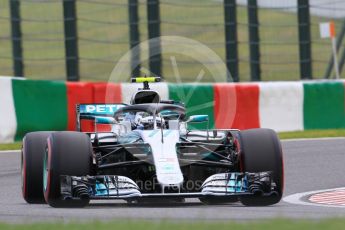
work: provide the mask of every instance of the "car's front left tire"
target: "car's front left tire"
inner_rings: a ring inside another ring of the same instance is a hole
[[[262,129],[256,129],[246,130],[239,132],[240,153],[241,167],[243,172],[253,172],[251,173],[270,171],[276,186],[274,193],[270,196],[255,196],[241,197],[240,200],[245,206],[264,206],[276,204],[281,200],[283,194],[284,182],[284,175],[283,158],[281,144],[279,138],[274,130],[260,128]]]

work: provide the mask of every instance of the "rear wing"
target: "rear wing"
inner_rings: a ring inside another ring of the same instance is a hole
[[[98,123],[109,124],[111,119],[113,118],[115,112],[127,105],[122,103],[120,104],[77,104],[76,107],[76,115],[77,127],[77,131],[81,131],[81,120],[91,120],[96,122],[94,123]]]

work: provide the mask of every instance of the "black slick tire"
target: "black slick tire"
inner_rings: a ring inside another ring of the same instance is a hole
[[[89,199],[80,199],[72,200],[70,199],[64,200],[60,191],[60,175],[79,176],[91,175],[92,149],[91,142],[89,136],[83,133],[64,131],[62,132],[57,132],[53,133],[48,137],[43,169],[44,170],[43,177],[43,187],[45,200],[51,207],[83,207],[89,204]]]
[[[21,154],[21,167],[22,189],[22,194],[24,199],[27,203],[34,204],[40,204],[45,203],[43,192],[43,160],[47,139],[52,132],[32,132],[25,135],[23,142]]]
[[[282,151],[280,141],[275,131],[268,129],[252,129],[239,132],[240,154],[241,167],[243,172],[257,172],[270,171],[272,172],[273,180],[276,184],[276,195],[268,196],[255,196],[241,197],[240,200],[245,206],[264,206],[276,204],[281,200],[283,194],[284,182],[284,172]]]

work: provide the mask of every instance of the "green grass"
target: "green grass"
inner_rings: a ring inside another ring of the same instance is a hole
[[[223,230],[249,230],[253,229],[258,230],[273,230],[278,228],[282,230],[304,229],[305,230],[324,230],[333,229],[335,230],[342,229],[345,224],[345,219],[339,219],[317,220],[310,221],[304,220],[291,220],[275,219],[277,220],[251,221],[242,223],[236,222],[209,222],[201,221],[190,222],[184,221],[180,222],[164,221],[125,221],[123,220],[108,222],[72,223],[47,223],[25,224],[0,224],[0,229],[5,230],[43,230],[47,229],[54,230],[62,230],[66,229],[76,230],[80,229],[87,230],[93,230],[121,229],[132,230],[136,229],[145,230],[188,230],[192,229],[205,230],[212,229]]]
[[[22,143],[20,142],[14,142],[16,143],[0,144],[0,150],[17,150],[21,149],[22,145]]]
[[[345,129],[330,129],[328,130],[311,130],[292,132],[283,132],[279,133],[280,140],[281,139],[290,139],[309,138],[313,138],[332,137],[345,137]]]
[[[312,138],[333,137],[345,137],[345,129],[331,129],[327,130],[309,130],[305,131],[287,132],[282,132],[278,133],[280,139],[291,139]],[[14,142],[16,143],[0,144],[0,150],[17,150],[21,149],[22,143],[20,142]]]
[[[127,0],[95,0],[91,2],[103,2],[116,3],[121,5],[99,4],[77,1],[78,33],[79,38],[80,66],[81,80],[103,81],[107,80],[116,62],[129,48],[129,31],[127,24],[98,24],[89,20],[116,22],[128,22]],[[22,23],[24,58],[39,60],[25,61],[25,73],[28,78],[35,79],[65,79],[65,65],[64,60],[51,60],[64,58],[64,52],[62,13],[62,5],[60,1],[54,1],[34,3],[30,1],[21,1],[21,12],[22,18],[40,20],[54,20],[43,23],[26,21]],[[299,80],[299,62],[297,17],[296,13],[278,10],[260,9],[259,13],[260,29],[262,69],[262,79],[266,81],[271,80]],[[167,4],[161,1],[161,34],[187,37],[206,44],[212,49],[224,60],[225,56],[224,39],[224,24],[223,7],[220,2],[205,0],[175,0]],[[313,66],[314,77],[321,77],[324,73],[330,54],[330,45],[328,40],[319,39],[318,23],[329,19],[313,16],[311,20],[313,25],[311,29],[312,37],[313,59],[318,60]],[[248,81],[250,74],[248,61],[249,57],[247,17],[247,8],[239,5],[237,13],[240,67],[240,77],[242,81]],[[183,81],[194,81],[202,66],[192,63],[196,62],[190,58],[177,56],[177,62]],[[139,1],[140,35],[140,40],[144,42],[148,37],[147,28],[146,1]],[[163,74],[167,81],[176,82],[170,59],[171,54],[163,54]],[[12,60],[0,59],[0,75],[12,75]],[[11,42],[7,40],[0,40],[0,56],[11,56]],[[0,22],[0,37],[10,37],[10,22],[3,19]],[[0,16],[9,17],[8,1],[0,1]],[[84,38],[99,40],[120,41],[116,44],[108,43],[98,43],[87,41]],[[88,60],[86,59],[107,59],[112,61],[103,62]],[[35,39],[60,39],[57,41],[35,41]],[[206,71],[204,81],[213,81]],[[190,7],[181,6],[177,3],[189,3]],[[341,21],[337,21],[337,30],[339,33]],[[147,57],[148,53],[142,53],[141,58]],[[147,68],[147,61],[142,65]],[[281,44],[267,44],[272,42]]]

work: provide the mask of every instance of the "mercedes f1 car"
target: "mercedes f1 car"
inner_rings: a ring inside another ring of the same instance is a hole
[[[77,131],[41,132],[28,133],[23,140],[21,168],[22,174],[22,193],[26,203],[47,203],[53,207],[82,207],[88,205],[90,200],[107,199],[120,199],[135,203],[156,201],[165,202],[183,202],[185,198],[197,198],[205,204],[219,204],[239,201],[246,206],[262,206],[275,204],[281,200],[283,191],[283,164],[281,144],[275,132],[269,129],[254,129],[241,131],[233,129],[208,129],[208,115],[196,115],[188,117],[183,103],[170,100],[162,100],[157,92],[149,88],[149,82],[159,81],[159,78],[135,78],[131,81],[144,83],[144,87],[134,94],[130,104],[77,104]],[[93,132],[82,132],[84,119],[90,121],[94,127]],[[202,130],[190,129],[191,124],[204,122],[206,128]],[[110,126],[108,131],[98,131],[99,124]]]

